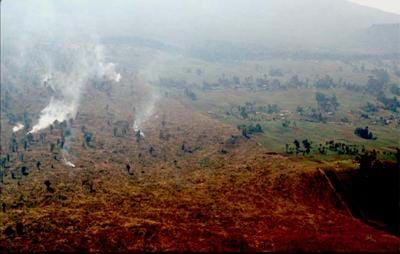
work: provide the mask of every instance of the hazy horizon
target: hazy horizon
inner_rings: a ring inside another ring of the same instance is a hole
[[[350,1],[363,5],[370,7],[379,9],[384,11],[393,13],[398,14],[400,15],[400,2],[396,0],[350,0]]]

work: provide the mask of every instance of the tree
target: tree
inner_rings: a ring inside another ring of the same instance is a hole
[[[366,112],[370,113],[374,113],[379,111],[379,107],[378,109],[377,105],[375,105],[369,102],[367,102],[367,103],[364,107],[363,105],[363,110]]]
[[[247,128],[243,128],[242,130],[242,134],[245,138],[250,139],[250,137],[248,133]]]
[[[336,111],[340,104],[339,103],[335,95],[331,96],[329,96],[320,92],[316,92],[316,96],[315,97],[319,108],[324,111],[327,112],[332,112]]]
[[[93,139],[93,134],[90,132],[86,131],[84,134],[84,144],[89,147],[91,147],[91,143]]]
[[[381,92],[383,90],[384,86],[385,83],[383,81],[372,76],[369,76],[369,77],[366,88],[369,93],[375,94]]]
[[[373,165],[373,163],[377,158],[377,154],[375,150],[371,151],[373,152],[366,152],[356,157],[356,161],[359,162],[360,166],[359,165],[360,170],[365,171],[371,170]]]
[[[53,193],[54,191],[54,190],[51,186],[51,182],[48,180],[47,179],[44,183],[46,187],[46,189],[49,193]]]
[[[10,151],[13,152],[17,152],[18,150],[18,145],[16,135],[14,132],[11,137],[10,144]]]
[[[245,119],[248,118],[248,113],[246,111],[246,107],[243,107],[239,106],[239,109],[241,117]]]
[[[233,76],[232,80],[233,82],[233,84],[238,85],[240,84],[240,78],[236,76]]]
[[[294,142],[293,142],[295,146],[296,153],[297,155],[300,150],[300,142],[298,140],[294,140]]]
[[[24,233],[24,228],[22,223],[21,222],[17,222],[19,223],[16,223],[16,231],[19,236],[23,235]]]
[[[21,169],[21,171],[22,175],[26,176],[29,175],[29,170],[26,166],[22,166]]]
[[[256,125],[251,124],[247,126],[245,125],[238,125],[238,129],[241,130],[243,136],[247,138],[248,139],[250,138],[252,134],[257,133],[262,133],[263,131],[262,126],[260,124],[256,124]]]
[[[382,69],[376,69],[372,71],[375,75],[378,80],[382,83],[385,84],[389,82],[390,80],[390,76],[386,70]]]
[[[390,90],[394,95],[400,96],[400,85],[392,84]]]
[[[368,126],[364,127],[366,128],[356,128],[354,132],[354,134],[364,139],[374,139],[373,133],[369,131]],[[375,138],[376,140],[376,137]]]
[[[184,92],[185,96],[186,96],[190,98],[190,99],[194,101],[197,100],[197,95],[191,90],[187,88],[186,87]]]
[[[142,134],[140,130],[139,130],[137,131],[136,131],[135,135],[136,139],[136,142],[140,142],[140,141],[142,138]]]
[[[1,167],[0,168],[4,168],[6,164],[7,160],[7,158],[5,157],[3,158],[1,158],[0,161],[0,165]]]
[[[283,73],[281,69],[277,68],[273,68],[269,71],[269,75],[273,77],[278,76],[276,77],[280,76],[279,77],[283,76]]]
[[[319,146],[318,150],[320,154],[326,154],[326,150],[324,146],[321,144],[319,144]]]
[[[34,141],[34,137],[32,133],[28,133],[26,136],[27,139],[29,143],[32,143]]]
[[[391,110],[389,111],[397,112],[397,110],[400,106],[400,102],[397,98],[397,97],[390,98],[386,97],[384,93],[382,92],[380,92],[377,96],[377,98],[380,102],[384,104],[386,109]]]
[[[335,86],[335,85],[332,78],[328,75],[327,74],[324,78],[320,79],[317,80],[314,85],[315,85],[316,88],[323,89],[328,89]]]
[[[1,166],[0,171],[0,183],[4,183],[4,170]]]
[[[285,146],[285,153],[289,153],[289,144],[286,143]]]
[[[308,155],[310,153],[311,149],[311,143],[307,140],[309,139],[306,139],[302,141],[303,145],[305,149],[305,151]]]
[[[28,141],[24,139],[24,150],[26,151],[28,147]]]

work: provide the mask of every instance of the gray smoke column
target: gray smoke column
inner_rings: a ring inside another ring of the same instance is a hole
[[[135,115],[133,123],[133,127],[134,131],[144,137],[143,124],[153,116],[155,112],[157,103],[160,99],[160,95],[158,90],[152,84],[159,81],[160,76],[165,70],[166,72],[166,67],[171,59],[175,59],[177,57],[164,53],[158,52],[154,57],[153,55],[151,62],[147,64],[147,66],[138,72],[138,76],[139,82],[143,83],[145,91],[144,100],[135,108]]]
[[[61,122],[75,118],[87,84],[92,80],[101,79],[119,83],[121,76],[116,70],[116,64],[105,62],[105,48],[98,43],[99,39],[96,32],[97,22],[90,21],[98,15],[93,9],[95,2],[90,3],[78,0],[67,1],[63,0],[12,0],[2,2],[1,17],[1,49],[15,64],[15,69],[26,74],[26,86],[42,84],[36,88],[48,92],[48,101],[40,112],[38,118],[29,133],[38,132],[48,127],[56,121]],[[62,152],[64,163],[69,166],[75,166],[69,160],[68,144],[65,144],[65,148]],[[13,131],[19,131],[23,128],[19,124],[14,127]],[[64,141],[69,144],[69,137]]]
[[[142,129],[142,127],[143,123],[151,117],[154,113],[156,103],[159,99],[159,96],[157,92],[151,91],[151,93],[142,104],[141,106],[140,104],[139,110],[136,111],[135,118],[133,125],[133,128],[136,133],[139,132],[142,137],[146,136],[145,135]]]
[[[158,51],[155,55],[151,57],[151,61],[147,64],[145,68],[141,69],[138,73],[138,80],[144,85],[144,89],[140,90],[146,90],[143,101],[136,107],[135,111],[135,115],[133,123],[133,127],[134,131],[144,137],[143,124],[151,118],[155,114],[156,110],[157,102],[161,99],[159,89],[152,85],[160,81],[160,76],[170,73],[169,65],[173,64],[177,62],[183,61],[182,56]]]
[[[53,65],[46,68],[53,71],[47,74],[44,82],[50,83],[50,86],[53,90],[54,94],[51,98],[49,104],[41,111],[38,123],[34,125],[30,133],[34,133],[48,127],[56,121],[60,122],[75,118],[79,105],[81,97],[86,85],[90,79],[105,79],[120,82],[121,76],[115,69],[115,64],[111,63],[104,63],[104,47],[94,44],[72,45],[63,45],[59,50],[58,55],[52,57]]]
[[[27,86],[41,82],[43,90],[47,90],[50,98],[46,106],[41,110],[39,118],[30,132],[34,133],[46,128],[56,121],[61,122],[75,117],[79,106],[80,100],[86,85],[90,79],[106,79],[118,82],[122,77],[116,70],[116,65],[105,61],[104,53],[105,49],[98,43],[97,31],[92,29],[96,23],[92,20],[97,14],[90,2],[74,0],[39,0],[13,0],[2,2],[1,15],[1,45],[2,53],[7,54],[15,65],[15,69],[23,74],[27,73],[26,84]]]
[[[48,127],[56,121],[61,122],[75,118],[79,107],[82,95],[89,80],[103,80],[119,82],[122,76],[116,70],[116,65],[113,63],[105,63],[104,58],[104,49],[101,45],[89,44],[78,44],[80,45],[68,46],[64,45],[58,50],[59,54],[52,59],[53,65],[47,68],[53,72],[45,75],[44,81],[47,86],[51,87],[53,94],[47,106],[41,111],[39,119],[37,123],[29,133],[34,133],[39,131]],[[68,158],[69,156],[68,149],[64,149],[62,152],[64,162],[67,166],[76,167]]]

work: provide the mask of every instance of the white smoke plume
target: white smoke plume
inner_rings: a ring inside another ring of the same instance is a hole
[[[121,78],[121,74],[116,71],[116,65],[112,63],[104,63],[104,49],[102,46],[93,44],[84,44],[82,45],[75,45],[72,47],[66,46],[62,46],[58,55],[53,56],[52,63],[48,68],[52,73],[46,74],[43,81],[47,87],[51,88],[51,92],[52,96],[48,105],[41,111],[39,119],[37,123],[29,133],[34,133],[39,131],[48,127],[56,121],[60,122],[67,121],[75,118],[79,107],[82,95],[89,80],[103,79],[111,81],[119,82]],[[64,148],[62,154],[64,164],[70,167],[76,167],[68,158],[69,154],[68,149]]]
[[[105,63],[105,50],[103,46],[98,44],[95,48],[96,57],[98,60],[97,72],[96,74],[97,78],[104,79],[117,82],[118,83],[121,79],[122,78],[121,74],[116,71],[116,65],[113,63]]]
[[[62,152],[63,161],[65,165],[70,167],[74,168],[77,166],[69,160],[69,154],[67,150],[65,149],[63,149]]]
[[[32,129],[29,133],[34,133],[46,128],[52,124],[56,121],[62,122],[71,118],[75,117],[77,110],[77,101],[68,101],[70,102],[55,99],[51,97],[50,103],[41,111],[41,115],[38,122]]]
[[[152,60],[150,64],[148,64],[146,68],[138,72],[139,81],[144,83],[148,91],[143,101],[140,105],[135,108],[135,115],[133,123],[133,128],[135,132],[140,134],[143,138],[145,135],[143,129],[143,123],[153,116],[155,109],[156,104],[160,97],[159,93],[155,88],[151,86],[151,83],[159,81],[159,75],[165,67],[166,61],[169,57],[164,54],[158,53]]]
[[[87,19],[93,15],[92,8],[87,8],[85,12],[77,14],[70,9],[81,5],[81,1],[25,0],[14,0],[5,2],[8,12],[2,12],[2,53],[5,46],[19,70],[24,73],[29,73],[29,80],[33,83],[39,81],[48,92],[49,100],[39,114],[39,118],[28,133],[35,133],[47,128],[56,121],[61,122],[75,118],[86,86],[91,80],[102,79],[112,82],[119,82],[122,77],[117,71],[117,64],[109,63],[105,60],[105,48],[98,44],[99,38],[97,29],[92,30]],[[64,161],[69,167],[74,165],[67,159],[68,149],[63,153]],[[21,131],[21,126],[15,126],[14,130]]]
[[[68,166],[75,168],[76,167],[73,163],[69,161],[64,158],[64,163]]]
[[[116,65],[113,63],[109,63],[105,64],[101,62],[99,64],[99,68],[98,77],[102,77],[107,79],[110,80],[114,81],[118,83],[121,79],[121,74],[116,71]]]
[[[59,61],[67,59],[70,64],[68,68],[54,71],[54,73],[46,75],[44,81],[52,90],[55,93],[50,100],[49,104],[42,110],[37,124],[32,129],[29,133],[34,133],[46,128],[56,121],[60,122],[75,118],[79,105],[82,94],[84,92],[86,85],[90,79],[105,79],[119,82],[121,78],[121,74],[116,71],[115,64],[111,63],[104,63],[103,47],[98,45],[78,45],[72,49],[67,47],[60,49],[64,51],[62,56],[54,57],[53,62],[56,62],[53,66],[47,67],[53,71],[57,66],[64,66],[64,63],[57,63]]]
[[[160,99],[160,94],[158,90],[151,84],[158,82],[160,78],[160,76],[169,71],[168,67],[172,62],[181,61],[180,56],[173,55],[161,52],[157,52],[152,58],[150,63],[143,69],[139,71],[138,76],[139,81],[143,83],[148,91],[142,103],[137,107],[136,107],[134,120],[133,123],[133,128],[135,132],[140,134],[143,138],[145,135],[143,129],[143,123],[147,121],[151,117],[154,115],[157,103]]]
[[[139,132],[142,137],[146,137],[142,129],[142,124],[149,118],[154,114],[155,105],[158,100],[159,100],[159,96],[156,92],[152,92],[150,96],[148,98],[141,106],[136,112],[134,121],[133,126],[135,133]]]
[[[17,123],[13,128],[14,129],[12,129],[14,133],[19,131],[23,129],[24,127],[25,126],[21,123]]]

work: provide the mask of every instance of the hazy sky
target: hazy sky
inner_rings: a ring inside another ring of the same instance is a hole
[[[363,5],[372,7],[376,8],[389,12],[400,14],[400,0],[350,0],[352,1]]]
[[[316,48],[340,45],[361,33],[374,24],[399,23],[399,16],[352,4],[346,0],[186,0],[50,0],[5,0],[1,10],[2,42],[16,45],[16,41],[22,41],[20,48],[31,47],[33,37],[38,40],[50,41],[72,39],[102,38],[124,36],[152,39],[183,48],[199,45],[209,46],[207,41],[213,41],[249,44],[258,44],[270,47]],[[400,0],[352,0],[358,2],[379,4],[380,8],[386,7],[395,13],[395,6],[400,6]]]

